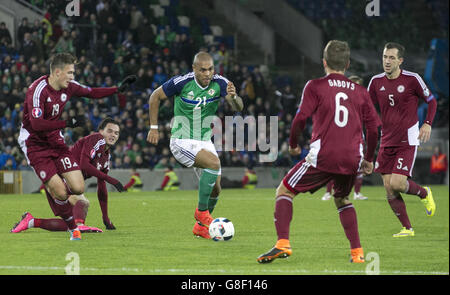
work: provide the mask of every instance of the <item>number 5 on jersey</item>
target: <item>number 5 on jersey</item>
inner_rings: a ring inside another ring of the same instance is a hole
[[[394,96],[393,94],[389,94],[389,96],[388,97],[390,106],[394,106],[395,105]]]

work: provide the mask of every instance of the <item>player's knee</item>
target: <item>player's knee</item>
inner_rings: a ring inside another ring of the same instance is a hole
[[[389,185],[391,190],[397,192],[403,192],[405,189],[405,185],[402,181],[398,181],[398,180],[391,179],[391,180]]]
[[[279,186],[277,187],[276,192],[276,196],[287,196],[291,198],[292,200],[295,196],[295,194],[293,193],[285,187],[283,183],[281,182]]]
[[[220,161],[220,159],[216,157],[214,157],[210,159],[209,164],[209,168],[215,170],[220,170],[221,166]]]
[[[81,203],[85,209],[88,209],[90,205],[90,204],[89,200],[84,198],[85,199],[81,199],[77,202],[81,202]]]
[[[348,198],[349,197],[335,197],[334,200],[336,207],[337,208],[343,207],[344,206],[350,204],[350,202]]]
[[[56,199],[64,201],[65,200],[68,198],[68,194],[66,189],[65,186],[62,185],[62,186],[51,187],[49,191],[52,197]]]
[[[82,195],[84,192],[84,183],[83,185],[79,184],[74,184],[70,186],[70,190],[72,194],[78,195]]]

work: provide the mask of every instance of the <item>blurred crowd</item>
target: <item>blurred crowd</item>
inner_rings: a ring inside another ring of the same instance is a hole
[[[0,170],[31,169],[17,143],[23,112],[23,103],[28,86],[40,76],[49,74],[48,58],[54,53],[69,52],[78,57],[79,62],[76,66],[75,78],[79,83],[94,87],[107,87],[116,85],[125,75],[136,74],[139,78],[127,94],[127,103],[124,109],[119,108],[117,97],[113,96],[98,100],[83,98],[73,98],[68,102],[61,118],[66,119],[70,116],[83,116],[87,119],[84,128],[64,130],[66,142],[70,146],[79,138],[96,131],[99,123],[106,115],[115,118],[121,125],[121,136],[113,150],[111,167],[116,168],[135,168],[164,169],[169,166],[180,167],[169,151],[170,121],[173,116],[173,102],[170,98],[161,104],[159,113],[160,141],[156,147],[145,142],[149,126],[148,107],[148,98],[153,91],[172,76],[190,72],[193,55],[200,50],[208,51],[214,59],[216,72],[226,77],[235,84],[245,104],[244,111],[235,115],[226,103],[221,102],[217,114],[224,122],[225,116],[267,116],[266,122],[269,127],[269,116],[278,116],[278,149],[275,162],[261,163],[257,160],[261,151],[234,151],[218,152],[223,166],[237,166],[260,165],[288,166],[304,157],[308,150],[308,138],[302,138],[303,154],[293,159],[288,152],[289,128],[299,102],[299,89],[293,90],[289,81],[278,80],[263,70],[267,67],[259,65],[242,65],[233,58],[232,50],[223,43],[204,44],[185,30],[180,30],[163,19],[154,17],[152,10],[136,1],[81,1],[83,16],[70,23],[63,18],[66,1],[51,1],[49,6],[44,6],[45,1],[30,1],[47,11],[44,19],[30,20],[23,18],[17,31],[17,44],[13,44],[11,34],[3,22],[0,26]]]

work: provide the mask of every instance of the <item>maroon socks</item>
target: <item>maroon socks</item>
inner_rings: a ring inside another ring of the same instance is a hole
[[[283,196],[277,196],[275,206],[274,218],[278,239],[289,239],[289,229],[290,223],[292,219],[293,210],[292,205],[293,200],[290,197],[281,195]]]
[[[393,196],[388,196],[388,202],[392,210],[399,220],[403,227],[407,228],[405,229],[409,229],[411,228],[411,224],[406,210],[406,206],[404,201],[400,194],[399,193],[397,197]]]
[[[407,180],[407,188],[405,192],[407,194],[416,195],[420,197],[422,199],[426,198],[427,194],[428,194],[425,188],[424,188],[413,181],[411,180]]]
[[[342,225],[346,236],[349,240],[351,249],[357,248],[361,248],[358,229],[356,211],[351,203],[338,208],[339,216]]]

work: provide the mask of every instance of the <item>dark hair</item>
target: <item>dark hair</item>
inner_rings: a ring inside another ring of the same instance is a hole
[[[355,75],[351,75],[353,76],[348,77],[348,79],[355,83],[359,84],[360,85],[364,84],[363,83],[363,79],[359,76]]]
[[[398,51],[397,57],[399,58],[403,58],[405,53],[405,47],[398,43],[393,42],[389,42],[385,44],[384,48],[387,49],[397,49]]]
[[[329,68],[336,71],[344,71],[349,63],[350,55],[350,49],[348,43],[344,41],[334,40],[329,41],[324,50],[323,56]]]
[[[61,69],[66,65],[74,64],[78,63],[76,57],[69,53],[57,53],[51,57],[50,64],[50,70],[53,71],[57,68]]]
[[[98,127],[98,130],[103,130],[106,126],[106,125],[110,123],[119,126],[120,129],[120,124],[115,120],[110,117],[105,117],[107,118],[104,118],[101,122]]]

